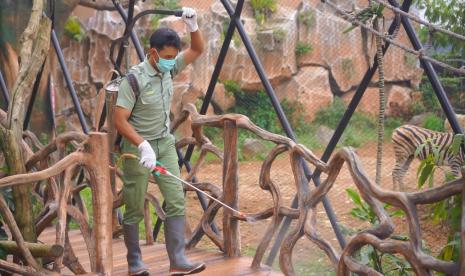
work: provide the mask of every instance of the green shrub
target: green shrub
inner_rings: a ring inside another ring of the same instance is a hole
[[[425,119],[422,126],[425,128],[436,131],[444,131],[444,119],[439,117],[435,115],[428,115]]]
[[[345,146],[360,147],[366,142],[371,141],[375,141],[377,136],[377,122],[376,117],[371,115],[360,112],[355,112],[352,117],[342,136],[341,145]],[[324,125],[334,130],[338,125],[346,110],[346,107],[341,98],[336,97],[330,106],[319,110],[316,115],[313,123],[319,125]]]
[[[250,3],[254,11],[254,13],[256,20],[259,25],[262,25],[266,20],[269,15],[277,10],[277,1],[275,0],[251,0]]]
[[[412,116],[413,115],[418,115],[426,112],[426,108],[423,103],[422,101],[414,101],[410,108]]]
[[[385,137],[386,137],[390,140],[392,133],[396,128],[401,126],[401,125],[405,124],[405,120],[403,118],[395,117],[387,117],[385,121]]]
[[[314,13],[312,10],[308,9],[306,10],[302,10],[299,14],[299,22],[300,22],[305,25],[308,29],[312,28],[315,24],[315,18]]]
[[[222,82],[226,91],[231,95],[233,96],[237,93],[243,92],[240,86],[237,82],[231,80],[227,80]]]
[[[255,11],[260,11],[264,12],[266,11],[275,12],[277,9],[277,1],[275,0],[251,0],[250,3],[252,7]]]
[[[81,42],[85,37],[85,33],[81,30],[81,25],[76,16],[72,16],[67,19],[67,20],[64,27],[65,35],[76,41]]]
[[[273,35],[275,42],[280,43],[282,43],[283,42],[285,38],[287,33],[286,30],[279,28],[275,29],[273,29]]]
[[[275,113],[274,109],[267,95],[264,91],[252,92],[248,93],[242,91],[234,93],[236,105],[227,112],[232,113],[239,113],[248,116],[255,124],[264,129],[271,132],[276,133],[282,133],[281,128],[277,126],[277,117]]]
[[[304,114],[303,109],[304,111],[304,106],[300,103],[296,101],[291,101],[287,99],[284,99],[281,103],[282,108],[287,118],[291,125],[291,126],[296,133],[305,133],[309,131],[309,126],[305,121]]]
[[[311,44],[303,42],[298,42],[296,46],[296,48],[295,52],[297,56],[301,56],[312,52],[313,50],[313,48]]]
[[[371,267],[377,271],[382,275],[410,275],[412,269],[409,263],[403,259],[398,257],[395,255],[381,252],[371,246],[364,246],[356,252],[356,258],[362,263]],[[350,212],[350,215],[362,221],[368,222],[372,225],[376,225],[379,224],[379,220],[372,207],[365,202],[356,190],[349,188],[345,190],[351,200],[356,207],[352,208]],[[401,210],[389,210],[391,206],[384,204],[383,208],[387,211],[390,217],[405,217],[405,213]],[[406,241],[409,237],[399,236],[394,236],[391,238]]]
[[[422,102],[426,110],[430,112],[437,113],[437,114],[442,113],[442,110],[440,104],[429,80],[424,77],[421,84],[420,85],[420,90],[422,93]]]
[[[328,107],[318,110],[316,115],[315,118],[314,122],[322,125],[326,125],[328,127],[333,129],[337,126],[343,115],[345,113],[346,107],[342,99],[338,98],[334,98],[334,100],[332,104]]]
[[[221,43],[223,43],[225,39],[226,35],[229,25],[230,21],[228,20],[226,20],[222,22],[222,30],[220,38]],[[238,47],[241,45],[242,41],[242,40],[238,32],[234,32],[233,34],[232,41],[233,41],[235,46]]]
[[[177,0],[153,0],[153,4],[155,8],[159,8],[173,10],[181,8]],[[151,28],[155,30],[159,27],[159,20],[167,16],[165,15],[153,14],[155,15],[151,15],[150,20],[150,24]]]
[[[236,104],[226,112],[231,113],[238,113],[248,116],[250,120],[260,127],[266,130],[274,133],[283,134],[282,128],[279,121],[274,108],[265,91],[249,92],[244,92],[238,83],[228,80],[229,81],[222,81],[226,91],[234,96]],[[302,109],[303,111],[303,106],[295,101],[283,100],[281,103],[283,110],[291,124],[291,125],[296,132],[303,131],[305,124]]]

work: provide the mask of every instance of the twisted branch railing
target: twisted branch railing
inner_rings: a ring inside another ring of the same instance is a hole
[[[111,191],[109,183],[108,154],[108,148],[106,142],[106,135],[101,133],[93,133],[88,136],[77,133],[67,133],[60,136],[47,146],[43,147],[29,158],[26,165],[28,169],[35,167],[41,168],[43,164],[36,165],[51,156],[57,149],[61,149],[59,155],[64,155],[63,151],[68,143],[75,141],[81,145],[78,149],[60,160],[51,167],[31,173],[8,176],[0,179],[0,188],[9,187],[29,183],[36,183],[43,180],[49,180],[47,187],[50,196],[46,203],[44,208],[37,220],[37,231],[39,235],[56,217],[56,244],[64,248],[65,254],[54,259],[53,271],[60,273],[64,265],[68,266],[75,273],[85,273],[83,266],[79,263],[69,243],[67,220],[68,216],[72,218],[78,223],[89,253],[91,271],[112,275],[111,211],[112,205]],[[92,193],[93,217],[93,227],[89,225],[87,215],[80,209],[71,204],[71,198],[75,197],[73,184],[73,180],[79,168],[84,169],[88,177],[89,183]],[[45,270],[36,263],[25,244],[9,209],[2,196],[0,196],[0,211],[7,224],[10,231],[28,265],[28,272],[32,269],[41,274],[48,275],[52,272]],[[0,267],[9,270],[0,263]]]
[[[214,149],[214,153],[221,158],[223,156],[203,133],[202,128],[206,126],[224,128],[226,122],[234,122],[235,127],[249,130],[261,138],[276,144],[263,162],[260,174],[259,185],[262,190],[269,191],[274,207],[246,216],[252,220],[261,220],[272,217],[268,227],[259,244],[251,266],[258,269],[272,238],[285,216],[297,221],[296,225],[287,235],[281,244],[279,260],[281,270],[287,275],[295,275],[292,260],[293,249],[299,239],[304,236],[324,251],[340,275],[349,275],[351,271],[364,275],[380,275],[375,270],[358,262],[354,257],[356,252],[364,246],[370,245],[380,252],[402,255],[411,265],[417,275],[432,275],[433,271],[445,273],[447,275],[459,275],[459,264],[439,260],[427,254],[421,247],[421,231],[417,211],[418,205],[435,203],[462,192],[463,179],[456,180],[439,187],[419,192],[405,193],[386,190],[376,185],[367,175],[358,157],[351,148],[343,148],[333,156],[329,162],[323,162],[307,148],[286,137],[268,132],[256,126],[245,115],[231,114],[207,116],[198,114],[193,105],[187,105],[179,118],[172,124],[176,127],[190,116],[192,121],[193,138],[187,138],[177,143],[180,148],[190,144],[196,144],[201,152],[199,160],[187,178],[192,179],[199,170],[207,149]],[[342,252],[332,247],[330,243],[318,235],[316,212],[316,207],[332,188],[344,164],[350,172],[353,181],[363,198],[373,209],[380,223],[354,235]],[[289,154],[298,201],[298,208],[291,208],[284,206],[278,186],[272,180],[270,171],[275,158],[285,153]],[[215,234],[210,225],[221,206],[211,201],[189,240],[188,246],[193,248],[204,235],[205,235],[217,245],[219,249],[225,251],[232,246],[220,235]],[[409,241],[401,241],[390,239],[394,229],[394,225],[389,215],[383,207],[384,202],[404,211],[408,225]],[[319,187],[311,188],[300,165],[303,159],[326,175],[325,181]],[[217,185],[209,183],[197,183],[196,186],[200,189],[208,192],[217,199],[224,200],[226,195]],[[230,220],[244,220],[244,218],[231,215]],[[225,141],[224,149],[231,149],[229,143]],[[223,176],[236,172],[223,171]]]
[[[177,149],[195,145],[200,152],[199,157],[185,178],[189,181],[197,177],[208,153],[215,155],[223,164],[223,185],[205,182],[194,183],[196,187],[233,206],[238,204],[237,191],[239,183],[237,176],[237,158],[233,152],[237,147],[237,128],[246,129],[261,138],[275,144],[263,162],[258,183],[259,187],[270,194],[272,207],[253,213],[248,213],[245,217],[223,212],[223,234],[214,233],[211,225],[221,206],[214,201],[210,201],[200,220],[187,239],[188,248],[195,247],[204,236],[208,237],[218,248],[230,256],[240,255],[240,234],[238,220],[258,221],[271,218],[254,256],[251,267],[258,268],[282,220],[287,217],[296,221],[294,228],[287,234],[281,245],[279,260],[281,270],[287,275],[295,275],[292,263],[292,256],[296,243],[304,236],[324,251],[340,275],[349,275],[353,272],[365,275],[380,275],[374,269],[358,262],[354,256],[362,247],[370,245],[380,252],[401,255],[410,263],[414,273],[421,275],[431,275],[434,271],[452,275],[461,275],[463,265],[439,260],[427,254],[421,246],[422,235],[417,212],[418,205],[431,204],[461,193],[463,188],[463,179],[452,181],[442,186],[420,192],[408,193],[389,191],[375,185],[365,172],[359,159],[351,148],[342,148],[326,164],[308,149],[286,137],[268,132],[256,126],[245,116],[237,114],[216,115],[212,116],[199,115],[193,105],[186,105],[180,119],[173,122],[173,131],[190,115],[192,122],[193,137],[183,138],[176,143]],[[109,176],[110,169],[120,176],[120,172],[114,167],[108,168],[108,145],[105,134],[95,133],[88,136],[77,133],[66,133],[58,137],[47,146],[41,146],[34,138],[28,137],[39,150],[30,156],[26,165],[29,171],[35,168],[37,172],[0,178],[0,188],[48,180],[43,198],[44,208],[37,219],[37,232],[41,232],[57,217],[56,244],[64,247],[64,254],[54,259],[53,271],[60,272],[65,265],[75,274],[87,273],[76,257],[69,241],[66,221],[69,216],[78,223],[89,253],[92,271],[108,273],[111,269],[111,230],[112,226],[111,209],[123,205],[119,192],[113,199]],[[375,212],[379,223],[354,235],[342,251],[335,248],[317,233],[316,207],[334,186],[344,164],[362,197]],[[24,242],[4,199],[0,195],[0,211],[18,245],[18,249],[27,266],[0,261],[0,268],[8,271],[32,275],[42,275],[51,273],[38,265]],[[277,157],[285,154],[289,155],[298,202],[298,208],[285,207],[280,190],[271,177],[271,168]],[[390,239],[394,230],[394,224],[383,206],[384,202],[404,211],[408,225],[408,242]],[[203,134],[203,127],[226,127],[230,129],[224,134],[230,136],[224,140],[225,154]],[[301,166],[302,161],[309,163],[326,175],[321,185],[315,188],[309,185]],[[87,186],[91,186],[94,212],[93,225],[89,224],[88,214],[78,193]],[[163,219],[165,215],[155,195],[146,194],[146,228],[151,227],[149,203],[154,205],[157,214]],[[80,169],[85,169],[87,181],[82,183],[74,183]],[[74,144],[78,149],[65,157],[65,149],[67,144]],[[60,160],[48,168],[47,161],[53,158]],[[147,235],[147,244],[154,241]],[[193,190],[185,187],[188,192]]]

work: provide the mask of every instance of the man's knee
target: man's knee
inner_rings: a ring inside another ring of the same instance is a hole
[[[185,201],[184,194],[185,193],[181,192],[176,194],[171,194],[169,197],[165,198],[166,206],[166,217],[168,217],[181,216],[185,214]]]

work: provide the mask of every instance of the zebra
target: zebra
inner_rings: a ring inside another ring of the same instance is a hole
[[[460,149],[458,154],[453,154],[450,147],[452,144],[454,137],[454,133],[450,133],[438,132],[412,125],[404,125],[394,129],[392,136],[392,141],[395,155],[396,163],[392,173],[394,191],[398,187],[402,192],[404,188],[403,178],[411,163],[415,156],[415,152],[419,146],[423,144],[424,146],[417,156],[420,160],[424,160],[429,154],[433,153],[433,147],[437,148],[440,155],[437,159],[436,165],[442,166],[442,165],[451,167],[451,171],[456,177],[460,177],[460,169],[465,160],[463,151]]]

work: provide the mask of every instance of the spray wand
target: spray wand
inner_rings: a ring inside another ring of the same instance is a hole
[[[186,185],[201,193],[226,208],[232,211],[237,214],[240,218],[250,222],[254,221],[252,220],[254,219],[248,216],[244,213],[235,209],[212,196],[196,187],[192,184],[174,175],[165,168],[161,162],[157,161],[155,166],[152,170],[152,174],[155,176],[166,175],[174,178]],[[124,158],[126,157],[139,159],[136,155],[130,154],[122,154],[121,157],[120,161]]]

